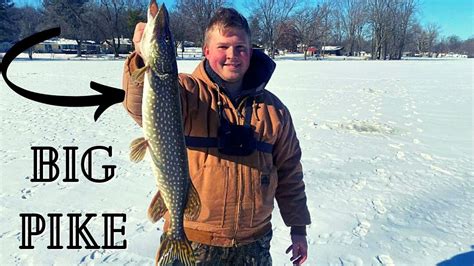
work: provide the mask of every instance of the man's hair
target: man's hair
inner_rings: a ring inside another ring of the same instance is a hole
[[[231,29],[240,29],[244,31],[247,35],[250,43],[251,43],[251,32],[246,18],[233,8],[223,8],[219,8],[211,19],[205,30],[204,45],[206,45],[209,39],[209,34],[212,30],[216,28],[221,31]]]

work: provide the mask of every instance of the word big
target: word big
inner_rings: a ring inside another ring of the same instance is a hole
[[[51,182],[56,180],[59,175],[59,168],[56,163],[58,159],[58,152],[54,147],[42,146],[40,147],[32,147],[34,155],[34,175],[31,181],[34,182]],[[112,155],[112,147],[94,146],[85,151],[82,157],[81,164],[81,169],[84,176],[89,180],[96,183],[101,183],[109,181],[114,176],[116,165],[103,165],[102,167],[105,171],[103,178],[94,178],[92,172],[92,151],[97,150],[105,150],[110,158]],[[78,147],[70,146],[66,146],[62,148],[65,150],[65,175],[64,182],[76,182],[80,181],[76,177],[76,173],[75,158]],[[45,165],[50,167],[47,167],[49,175],[45,177],[44,172]],[[44,157],[47,153],[47,158]]]

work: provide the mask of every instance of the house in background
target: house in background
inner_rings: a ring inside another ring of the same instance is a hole
[[[310,46],[306,49],[307,55],[308,56],[321,56],[322,54],[327,55],[334,55],[339,56],[343,55],[343,51],[344,47],[342,46],[322,46],[320,51],[316,46]],[[297,48],[297,52],[304,53],[305,49],[305,46],[301,44],[298,44]]]
[[[327,55],[334,55],[339,56],[343,55],[343,51],[344,47],[342,46],[322,46],[321,53]]]
[[[114,37],[116,45],[120,40],[119,54],[127,54],[133,51],[133,46],[132,41],[128,38],[123,38],[123,37],[119,39],[115,38]],[[112,45],[112,39],[108,39],[108,40],[103,42],[102,45],[102,49],[104,53],[114,53],[114,51]]]
[[[308,46],[307,52],[307,56],[313,56],[317,54],[318,49],[316,47],[312,46],[310,46],[309,48]]]
[[[41,53],[55,53],[72,54],[76,54],[78,49],[78,44],[76,40],[73,40],[61,38],[56,38],[47,40],[38,44],[34,46],[34,52]],[[92,41],[83,41],[81,47],[81,52],[84,54],[97,54],[101,52],[101,45],[96,43]]]

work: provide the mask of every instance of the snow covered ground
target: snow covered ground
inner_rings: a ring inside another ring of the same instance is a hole
[[[277,61],[277,70],[267,88],[279,96],[291,111],[303,151],[303,160],[308,200],[313,222],[308,231],[309,251],[308,265],[436,265],[472,265],[474,261],[474,246],[473,127],[473,60],[461,60],[379,62],[369,61],[308,61],[284,59]],[[153,263],[161,232],[161,222],[152,225],[146,218],[146,208],[155,190],[154,181],[148,163],[134,164],[128,160],[129,142],[142,133],[119,104],[108,109],[96,123],[93,119],[94,108],[67,108],[44,105],[25,99],[11,91],[2,80],[0,84],[0,112],[1,116],[0,177],[0,260],[2,265],[40,265],[98,264],[102,263],[140,265]],[[9,79],[23,87],[43,93],[66,95],[83,95],[96,94],[89,87],[90,80],[120,88],[123,61],[91,60],[37,60],[33,61],[21,60],[13,62],[9,70]],[[99,245],[103,245],[103,226],[102,213],[126,213],[125,238],[116,233],[116,243],[127,240],[127,250],[49,250],[49,221],[43,235],[33,237],[34,250],[21,250],[21,213],[63,213],[60,224],[61,244],[66,247],[69,243],[69,223],[65,213],[98,213],[87,225]],[[59,151],[60,178],[50,183],[33,183],[33,146],[52,146]],[[112,158],[100,151],[94,152],[93,171],[99,176],[103,174],[102,165],[117,165],[116,177],[109,182],[98,184],[88,181],[81,173],[81,157],[88,148],[96,145],[111,146],[113,150]],[[289,244],[289,234],[276,209],[273,218],[274,236],[271,249],[274,265],[290,265],[289,256],[284,253]],[[76,163],[78,183],[64,183],[64,146],[77,146]],[[180,72],[191,72],[199,61],[179,61]]]

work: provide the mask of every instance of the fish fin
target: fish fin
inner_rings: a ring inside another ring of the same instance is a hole
[[[186,219],[191,220],[196,220],[200,214],[201,206],[200,198],[198,193],[192,182],[190,182],[190,185],[188,191],[188,195],[186,207],[184,213]]]
[[[143,83],[144,79],[144,75],[148,67],[149,66],[144,66],[144,67],[137,69],[136,70],[132,72],[131,77],[132,81],[139,83]]]
[[[158,191],[153,198],[148,208],[148,218],[154,223],[161,219],[167,211],[167,208],[161,195],[160,191]]]
[[[195,259],[191,245],[189,241],[186,237],[182,240],[178,240],[172,239],[168,233],[164,233],[167,234],[164,239],[161,243],[157,253],[156,260],[156,265],[183,265],[187,266],[196,265]]]
[[[148,142],[143,136],[132,141],[130,145],[131,150],[130,153],[130,160],[133,162],[139,162],[143,160],[148,146]]]

